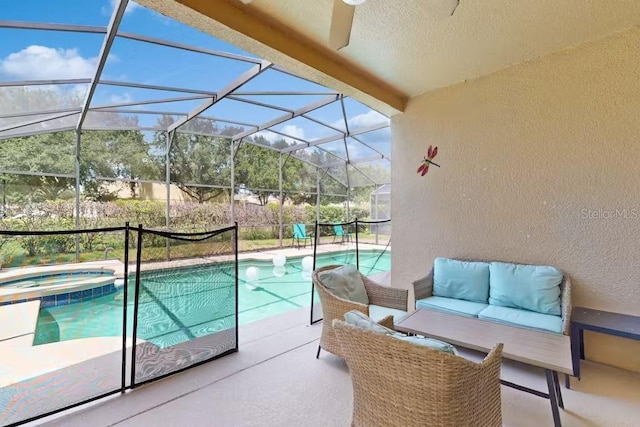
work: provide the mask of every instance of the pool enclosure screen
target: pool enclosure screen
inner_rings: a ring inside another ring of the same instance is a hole
[[[345,95],[296,76],[281,67],[127,0],[76,1],[58,0],[26,0],[3,8],[0,36],[0,228],[8,230],[81,229],[143,223],[146,227],[181,232],[196,232],[239,222],[241,249],[285,246],[292,236],[292,224],[343,221],[370,216],[370,192],[390,181],[390,119]],[[30,249],[10,243],[0,250],[0,264],[13,265],[25,254],[32,258],[46,256],[51,250],[40,246]],[[102,258],[109,246],[90,247],[74,241],[60,247],[77,261]]]

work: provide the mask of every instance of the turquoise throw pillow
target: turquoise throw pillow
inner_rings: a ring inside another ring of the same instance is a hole
[[[321,282],[331,293],[340,298],[368,305],[369,301],[365,286],[360,274],[354,265],[345,265],[340,267],[318,273],[318,277]]]
[[[562,272],[552,266],[526,265],[498,262],[491,262],[490,267],[490,292],[489,305],[524,309],[544,314],[561,315],[560,285],[563,278]]]
[[[468,262],[445,258],[436,258],[434,262],[433,285],[433,295],[441,297],[460,299],[473,302],[486,303],[489,297],[489,264],[484,262]]]

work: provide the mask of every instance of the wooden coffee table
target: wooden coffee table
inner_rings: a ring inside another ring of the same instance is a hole
[[[504,358],[544,369],[549,393],[543,392],[505,381],[500,381],[504,385],[533,394],[550,400],[554,424],[557,427],[561,426],[559,407],[564,408],[558,377],[558,373],[573,375],[571,352],[571,345],[569,336],[516,327],[489,321],[449,314],[432,310],[419,309],[403,317],[395,327],[398,331],[426,336],[444,341],[457,346],[487,353],[498,343],[504,343],[503,354]]]

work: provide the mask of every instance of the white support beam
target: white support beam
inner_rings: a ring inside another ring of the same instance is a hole
[[[343,95],[337,94],[335,95],[330,95],[320,100],[298,109],[288,114],[283,115],[263,124],[259,125],[257,130],[248,130],[233,136],[234,140],[242,139],[264,130],[282,123],[291,119],[297,117],[314,110],[330,104],[341,99]]]
[[[349,137],[366,133],[382,129],[390,126],[388,122],[381,123],[370,126],[353,131],[345,135],[331,136],[313,141],[309,141],[308,145],[294,146],[283,150],[285,153],[326,143],[340,140],[346,137]]]
[[[98,106],[90,107],[91,111],[104,109],[124,107],[156,104],[163,103],[168,103],[185,101],[196,100],[200,100],[209,98],[209,96],[201,95],[194,95],[192,96],[179,97],[171,98],[167,98],[155,100],[139,101],[134,101],[114,104],[110,104]]]
[[[47,121],[59,119],[71,116],[78,114],[75,110],[71,112],[69,112],[62,114],[56,114],[47,116],[43,118],[39,118],[13,124],[2,127],[0,127],[0,133],[36,124],[39,124]]]
[[[184,50],[207,55],[256,64],[259,64],[263,61],[260,59],[226,52],[203,48],[191,45],[173,42],[168,40],[150,37],[142,35],[125,32],[118,33],[118,37],[147,43],[162,46]]]
[[[0,140],[3,140],[15,138],[26,137],[40,134],[45,133],[41,130],[36,131],[29,131],[20,133],[8,134],[4,135],[0,134]],[[66,131],[70,131],[75,129],[75,126],[63,126],[63,127],[51,129],[47,129],[46,133],[54,133]]]
[[[0,119],[18,118],[27,117],[46,115],[55,115],[65,113],[77,113],[81,112],[81,108],[63,108],[59,109],[48,110],[32,111],[25,111],[16,113],[4,114],[0,115]]]
[[[339,92],[327,91],[276,91],[236,91],[233,95],[242,96],[298,96],[305,95],[314,96],[318,96],[339,95]]]
[[[85,97],[82,110],[75,129],[80,132],[85,119],[87,115],[96,89],[100,79],[109,54],[109,52],[114,41],[121,21],[125,13],[129,0],[119,0],[118,4],[113,13],[111,19],[107,28],[105,37],[100,52],[97,67]]]
[[[186,117],[175,122],[166,129],[170,132],[175,130],[192,119],[196,117],[209,108],[258,75],[270,68],[273,64],[267,61],[262,61],[261,63],[256,65],[226,86],[215,96],[204,102],[189,113]]]
[[[43,23],[5,20],[0,20],[0,28],[15,29],[42,30],[87,33],[106,34],[107,30],[104,26],[72,25],[68,24]]]
[[[343,138],[343,142],[345,149],[347,159],[346,159],[348,164],[350,161],[349,151],[346,136],[350,134],[348,120],[345,106],[344,99],[341,99],[340,103],[341,105],[341,109],[343,117],[344,125],[346,130],[346,134]],[[347,177],[349,177],[348,172],[347,173]]]
[[[167,86],[151,85],[131,82],[124,82],[108,80],[101,80],[98,82],[102,85],[105,85],[123,87],[129,87],[134,88],[155,90],[172,92],[185,93],[198,94],[206,96],[214,96],[215,92],[184,88],[173,87]]]
[[[364,172],[359,168],[353,164],[351,164],[351,168],[352,167],[366,178],[374,184],[372,185],[379,185],[379,183]]]
[[[321,121],[310,116],[306,114],[300,115],[306,119],[333,130],[334,131],[341,134],[345,135],[347,134],[345,131],[328,124]]]
[[[170,41],[127,32],[119,32],[118,37],[142,42],[157,45],[179,49],[219,57],[251,63],[259,64],[261,60],[257,58],[203,48],[191,45],[178,43]],[[0,28],[52,31],[86,33],[105,34],[109,31],[105,26],[95,26],[64,24],[46,23],[4,20],[0,20]]]
[[[87,78],[81,78],[77,79],[62,79],[42,80],[14,81],[0,82],[0,87],[14,87],[37,86],[62,85],[71,84],[87,84],[91,82],[91,79]]]
[[[384,158],[379,156],[375,156],[377,157],[373,157],[360,159],[350,161],[349,164],[353,165],[356,164],[366,163],[378,160],[383,160]],[[333,167],[340,166],[346,162],[336,162],[329,164],[325,165],[325,167]]]
[[[0,174],[15,175],[21,175],[36,176],[47,177],[66,178],[71,179],[75,178],[75,174],[69,174],[51,173],[31,171],[25,171],[11,170],[1,169]]]
[[[227,95],[227,99],[233,100],[239,102],[250,104],[261,107],[271,109],[287,112],[291,114],[293,110],[286,108],[267,103],[265,103],[242,97],[238,96],[234,96],[235,92],[233,95]]]
[[[279,135],[285,138],[287,138],[304,143],[308,143],[308,141],[304,139],[297,137],[272,129],[268,129],[263,131],[273,133],[277,135]]]
[[[391,159],[389,158],[390,157],[386,155],[379,150],[371,146],[367,143],[363,142],[360,138],[358,138],[355,136],[351,136],[351,138],[359,143],[364,146],[373,151],[377,153],[383,158]]]

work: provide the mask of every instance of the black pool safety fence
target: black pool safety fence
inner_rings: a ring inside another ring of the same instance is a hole
[[[0,332],[0,426],[12,426],[26,423],[134,388],[238,351],[238,224],[220,229],[191,233],[181,233],[126,226],[122,227],[66,231],[0,231]],[[75,263],[78,247],[80,261],[95,261]]]
[[[372,221],[354,219],[350,222],[334,223],[324,223],[316,222],[313,236],[314,246],[313,269],[331,265],[340,265],[353,264],[363,275],[370,276],[387,272],[387,268],[381,266],[383,257],[390,255],[391,219]],[[322,320],[323,316],[321,303],[315,290],[315,286],[312,282],[310,313],[310,323],[314,324]],[[342,248],[329,254],[323,254],[322,246],[328,244],[339,244]],[[366,245],[367,249],[375,246],[376,250],[363,249]]]

